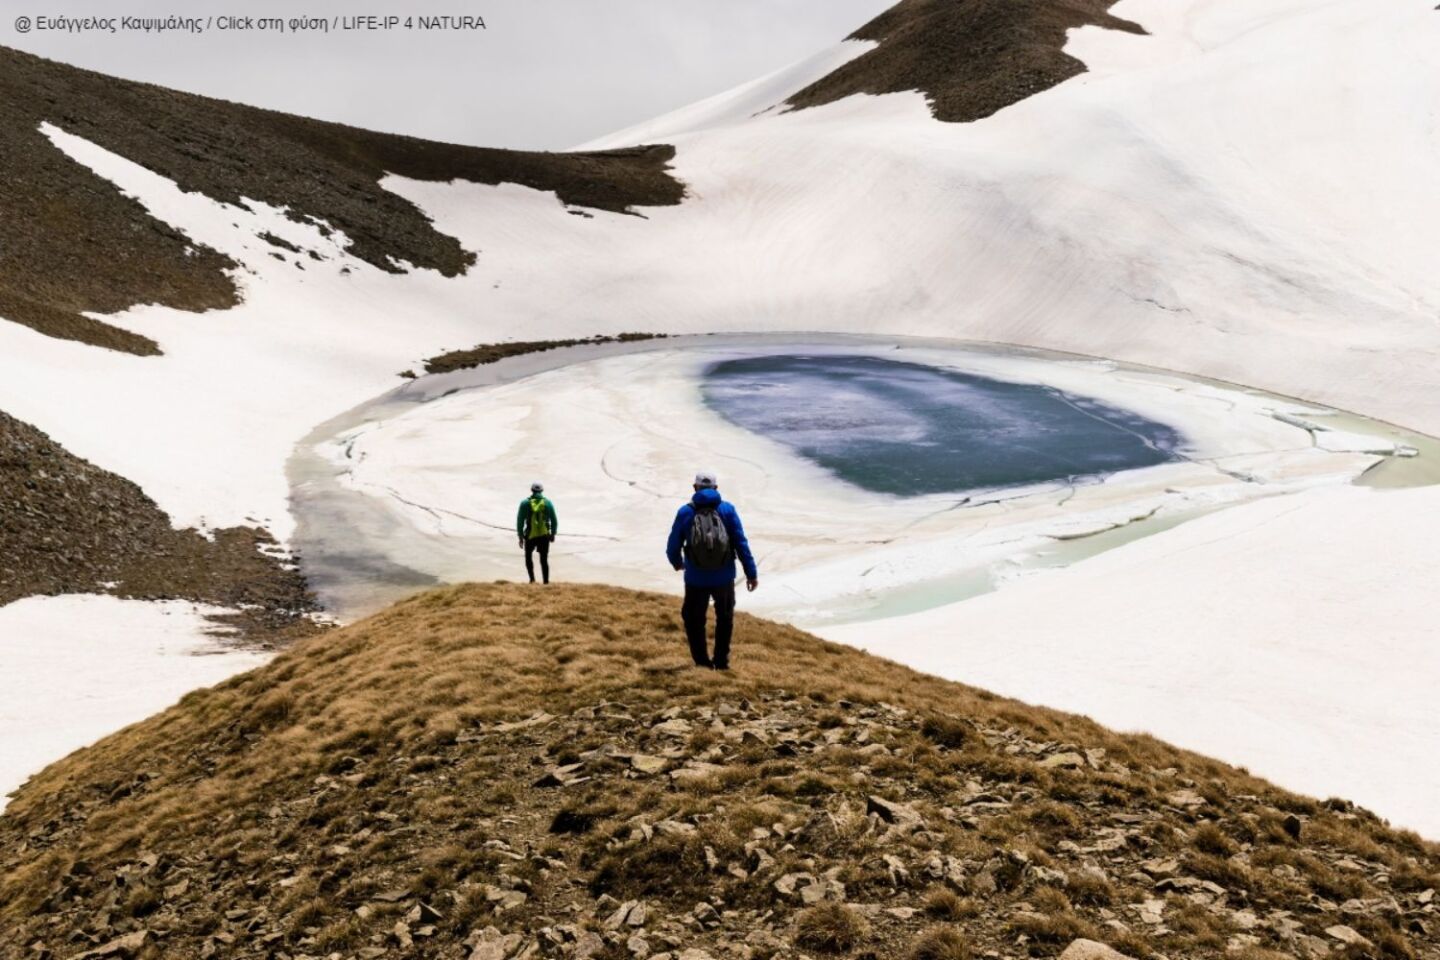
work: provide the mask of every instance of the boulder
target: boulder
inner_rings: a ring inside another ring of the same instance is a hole
[[[1050,755],[1038,763],[1042,768],[1053,769],[1059,768],[1074,769],[1083,768],[1086,764],[1086,758],[1077,752],[1063,752]]]
[[[650,775],[662,772],[667,765],[668,761],[660,757],[643,754],[634,754],[629,757],[630,766],[639,773]]]
[[[891,801],[877,795],[870,795],[867,799],[867,814],[874,813],[887,823],[894,825],[904,830],[918,829],[924,826],[924,819],[914,808],[908,805]]]
[[[1365,947],[1373,946],[1370,940],[1352,928],[1346,925],[1336,925],[1326,928],[1325,933],[1344,944]]]
[[[572,956],[577,960],[589,960],[605,951],[606,945],[603,939],[593,931],[583,930],[578,934]]]
[[[781,894],[788,897],[796,895],[798,887],[816,884],[816,879],[813,874],[806,872],[792,872],[784,875],[774,882],[773,886]]]
[[[1052,868],[1037,865],[1031,868],[1031,874],[1036,882],[1056,886],[1063,887],[1068,885],[1068,876],[1063,871]]]
[[[140,930],[112,940],[94,949],[75,955],[74,960],[100,960],[100,958],[120,958],[133,956],[145,945],[149,938],[149,930]]]
[[[523,720],[511,722],[499,723],[492,729],[496,732],[507,732],[529,728],[546,724],[557,718],[545,712],[541,711]]]
[[[1203,806],[1208,802],[1204,798],[1193,790],[1183,789],[1166,795],[1166,801],[1171,805],[1178,808],[1187,809]]]
[[[698,925],[706,929],[721,925],[721,917],[714,907],[708,903],[699,902],[690,915]]]
[[[692,760],[685,763],[681,768],[671,771],[669,775],[675,781],[681,783],[696,782],[715,775],[723,771],[723,767],[715,764],[702,761]]]
[[[681,718],[672,718],[656,725],[652,728],[653,732],[659,735],[677,737],[686,737],[692,732],[692,726],[688,721]]]
[[[1059,960],[1133,960],[1126,955],[1122,954],[1106,944],[1086,939],[1076,939],[1059,955]]]
[[[1150,899],[1139,904],[1133,905],[1132,908],[1142,921],[1151,925],[1158,925],[1163,923],[1163,915],[1166,905],[1164,900],[1156,899]]]
[[[804,887],[800,891],[801,902],[808,906],[813,906],[824,901],[844,902],[846,898],[846,892],[843,884],[833,878],[827,877]]]
[[[465,941],[465,946],[470,947],[468,960],[505,960],[520,944],[520,933],[504,934],[492,927],[487,927],[474,932]]]
[[[643,924],[643,908],[638,900],[629,900],[622,903],[603,924],[606,930],[616,930],[626,925],[631,912],[637,909],[641,909],[641,920]]]
[[[1173,858],[1159,858],[1143,860],[1139,865],[1141,870],[1156,880],[1162,880],[1177,876],[1180,870],[1180,863],[1178,859]]]
[[[401,949],[409,949],[413,947],[413,941],[409,926],[402,920],[397,920],[392,929],[391,935]]]
[[[585,764],[577,763],[553,768],[535,782],[533,786],[543,788],[567,786],[584,782],[591,779],[580,774]]]

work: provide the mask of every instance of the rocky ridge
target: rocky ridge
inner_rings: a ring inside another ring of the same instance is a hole
[[[1064,52],[1070,30],[1088,25],[1140,34],[1145,32],[1139,25],[1109,12],[1114,0],[902,0],[854,32],[849,39],[873,41],[877,46],[792,95],[787,104],[797,108],[820,106],[861,92],[875,95],[918,90],[924,93],[935,118],[947,122],[977,121],[1086,71],[1085,63]]]

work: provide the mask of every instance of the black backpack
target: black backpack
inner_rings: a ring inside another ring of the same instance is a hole
[[[717,509],[712,507],[696,508],[691,524],[687,544],[688,559],[696,568],[704,570],[720,570],[730,560],[731,544],[729,533]]]

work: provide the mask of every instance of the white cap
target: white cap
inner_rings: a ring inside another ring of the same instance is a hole
[[[538,482],[532,483],[530,488],[532,493],[538,493],[543,492],[544,488],[542,483]]]
[[[715,474],[707,471],[702,471],[695,474],[694,485],[703,488],[714,488],[718,487],[718,483]]]

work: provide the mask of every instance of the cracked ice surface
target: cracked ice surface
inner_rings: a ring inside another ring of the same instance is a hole
[[[945,603],[945,581],[994,575],[1067,542],[1147,520],[1351,479],[1376,462],[1376,456],[1317,450],[1306,430],[1273,415],[1302,408],[1273,397],[1093,360],[978,349],[947,349],[862,343],[821,348],[850,355],[865,352],[1023,383],[1043,383],[1171,425],[1185,437],[1184,460],[1069,482],[901,498],[860,490],[793,452],[789,446],[738,427],[704,405],[700,387],[705,367],[726,358],[800,349],[739,345],[644,348],[628,354],[564,365],[510,382],[449,392],[437,385],[433,399],[396,408],[321,441],[315,449],[329,465],[333,484],[385,521],[355,525],[345,551],[368,550],[384,561],[444,581],[517,577],[521,572],[513,527],[516,504],[538,478],[558,504],[561,532],[553,563],[560,577],[670,590],[679,586],[662,555],[665,534],[697,468],[716,470],[724,494],[739,505],[760,559],[765,587],[746,603],[753,610],[804,624],[871,614],[895,591],[930,582]],[[325,579],[326,550],[303,546],[309,568]]]

